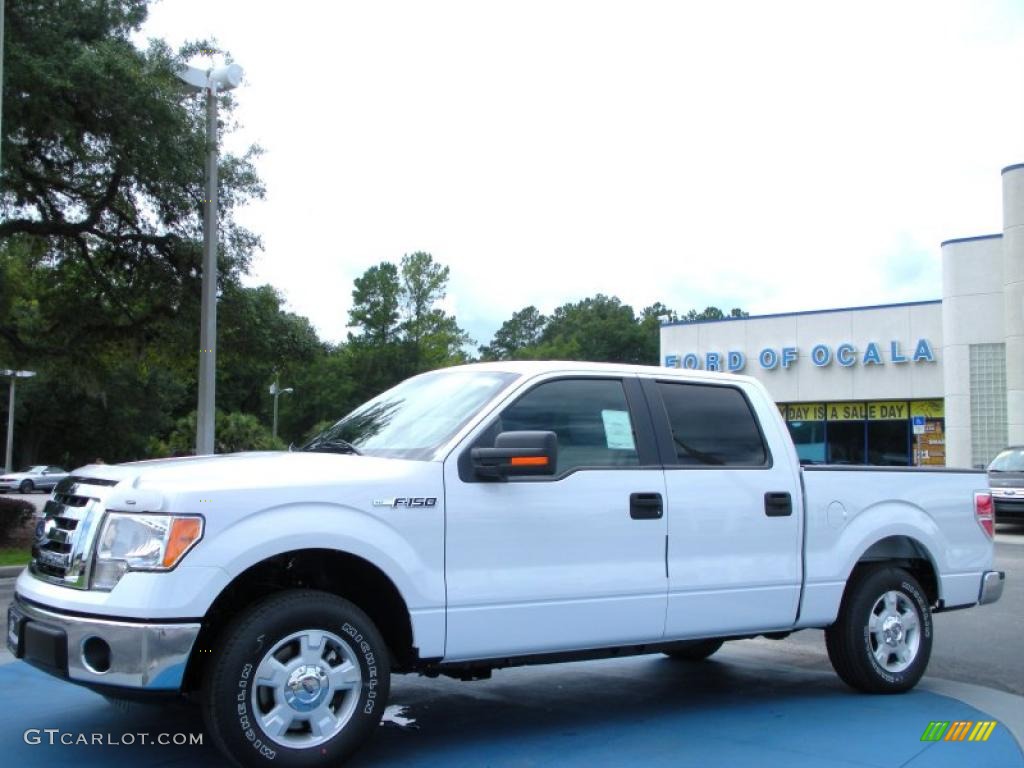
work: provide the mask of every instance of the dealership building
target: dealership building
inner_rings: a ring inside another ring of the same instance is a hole
[[[661,359],[665,366],[741,373],[760,379],[778,404],[803,460],[832,463],[968,467],[984,466],[1007,444],[1024,444],[1024,163],[1002,169],[1003,232],[942,242],[943,298],[932,301],[787,313],[714,321],[665,323],[660,330]]]

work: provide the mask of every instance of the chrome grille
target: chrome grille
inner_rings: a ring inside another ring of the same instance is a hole
[[[69,477],[59,483],[53,495],[44,508],[44,516],[38,525],[29,568],[34,575],[42,580],[78,589],[88,589],[94,544],[105,509],[103,501],[116,481],[79,477]]]

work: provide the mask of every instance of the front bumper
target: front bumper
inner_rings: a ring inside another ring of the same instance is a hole
[[[14,656],[57,676],[79,684],[99,688],[125,688],[156,692],[179,691],[190,654],[200,629],[200,623],[154,623],[75,616],[30,603],[16,596],[7,613],[7,645]]]
[[[988,571],[983,574],[981,584],[978,603],[982,605],[995,602],[1001,597],[1005,580],[1005,572],[1001,571]]]

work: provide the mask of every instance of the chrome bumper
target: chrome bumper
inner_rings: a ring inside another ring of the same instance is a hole
[[[124,687],[152,691],[172,691],[180,689],[189,656],[200,629],[200,623],[150,623],[78,617],[42,608],[16,598],[7,612],[7,646],[14,655],[50,673],[83,685]]]
[[[988,571],[983,574],[978,603],[982,605],[995,602],[1001,597],[1005,580],[1005,572],[999,571]]]

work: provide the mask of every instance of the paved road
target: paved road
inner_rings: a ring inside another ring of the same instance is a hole
[[[1024,696],[1024,657],[1021,640],[1024,635],[1024,526],[1004,526],[999,527],[996,539],[996,567],[1008,573],[1002,600],[992,605],[935,615],[935,638],[927,677],[977,684]],[[825,652],[823,632],[819,630],[805,630],[780,641],[762,639],[739,641],[729,644],[739,651],[768,653],[779,661],[813,671],[832,671]],[[0,579],[0,604],[4,617],[13,592],[14,579]],[[11,659],[5,648],[0,653],[0,662]]]

